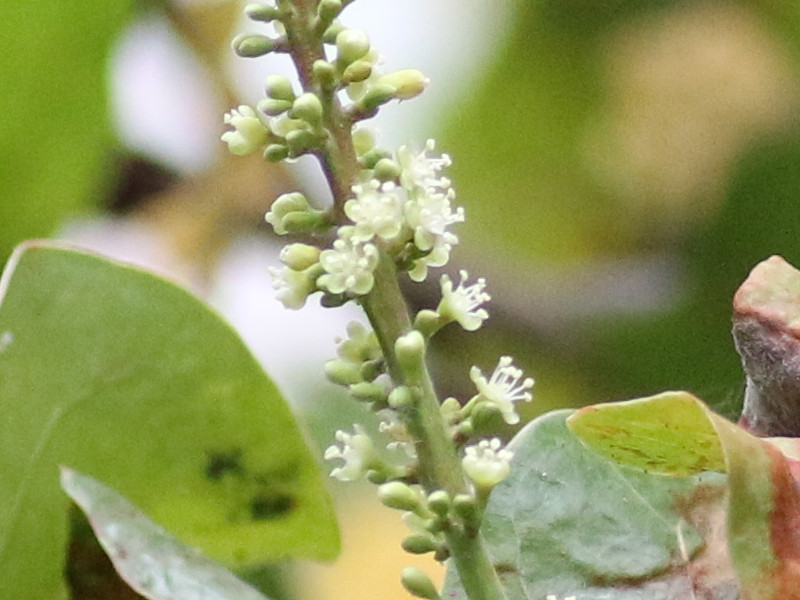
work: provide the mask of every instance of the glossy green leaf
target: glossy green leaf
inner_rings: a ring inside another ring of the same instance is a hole
[[[109,171],[109,150],[114,144],[108,110],[108,59],[116,36],[129,18],[132,0],[63,0],[44,4],[33,2],[7,2],[3,4],[3,17],[0,21],[0,35],[4,49],[0,67],[0,164],[0,263],[5,261],[14,245],[29,237],[50,235],[65,217],[85,212],[102,198]]]
[[[723,560],[707,560],[719,547],[704,540],[692,524],[704,514],[721,516],[725,476],[713,473],[684,478],[658,477],[617,465],[585,447],[565,426],[568,410],[542,416],[522,429],[509,446],[515,453],[509,478],[494,489],[489,501],[483,531],[509,600],[542,600],[551,594],[560,600],[571,595],[578,600],[683,600],[690,597],[694,587],[716,578],[718,592],[725,586],[735,591],[737,586]],[[465,597],[451,567],[443,597],[461,599]],[[687,564],[705,561],[703,570],[687,568]]]
[[[0,284],[0,469],[0,497],[5,498],[0,515],[0,577],[6,597],[24,599],[63,598],[61,578],[67,527],[66,500],[59,488],[57,464],[67,464],[111,485],[186,543],[200,547],[212,557],[231,564],[250,564],[291,556],[330,558],[338,552],[338,534],[330,503],[314,461],[283,398],[230,327],[191,294],[151,274],[89,254],[45,244],[28,244],[16,250]]]
[[[121,578],[135,591],[149,600],[267,600],[262,594],[220,565],[208,559],[195,549],[189,547],[154,523],[123,496],[92,478],[62,466],[61,483],[63,489],[81,508],[89,519],[96,536],[110,558]]]

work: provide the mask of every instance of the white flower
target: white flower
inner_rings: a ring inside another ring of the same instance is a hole
[[[502,443],[498,437],[490,440],[481,440],[477,445],[472,445],[465,448],[465,454],[462,460],[462,468],[478,488],[490,489],[505,479],[510,472],[510,462],[513,457],[513,452],[501,447]]]
[[[356,197],[347,201],[344,206],[345,214],[355,223],[350,238],[357,242],[366,242],[377,236],[387,240],[397,237],[403,228],[403,204],[406,199],[402,189],[390,182],[382,183],[374,179],[362,185],[356,185],[351,188]]]
[[[533,397],[529,391],[533,386],[534,380],[528,376],[520,383],[523,372],[512,365],[512,358],[504,355],[499,361],[498,365],[488,381],[482,374],[479,368],[473,366],[470,372],[470,377],[478,389],[478,397],[499,409],[506,423],[515,425],[520,419],[513,404],[518,401],[530,401]]]
[[[450,224],[465,221],[463,208],[458,207],[454,212],[450,203],[455,197],[454,191],[450,189],[443,193],[429,190],[416,196],[413,200],[409,200],[405,205],[405,213],[408,224],[414,231],[414,242],[420,250],[427,251],[444,244],[455,245],[458,241],[458,237],[448,231]]]
[[[442,293],[442,298],[436,310],[439,314],[447,319],[457,321],[466,331],[476,331],[489,316],[487,311],[479,307],[492,298],[485,291],[486,283],[484,278],[478,278],[477,283],[464,287],[469,274],[464,270],[460,270],[460,281],[457,287],[453,290],[453,283],[448,275],[442,275],[440,282]]]
[[[426,154],[433,151],[435,146],[434,140],[428,139],[424,150],[418,154],[407,146],[403,146],[397,150],[397,161],[401,168],[400,182],[403,187],[410,190],[418,189],[423,190],[434,188],[445,189],[449,188],[451,184],[450,180],[440,175],[440,171],[444,168],[451,166],[452,162],[448,154],[443,154],[439,157],[430,156]]]
[[[418,282],[424,281],[427,276],[428,266],[437,267],[445,265],[449,261],[449,257],[452,246],[447,242],[433,248],[430,253],[415,261],[413,266],[409,271],[409,275],[412,280]]]
[[[379,462],[371,439],[362,426],[354,424],[354,434],[348,434],[341,430],[336,431],[335,436],[341,447],[335,444],[328,447],[324,454],[325,460],[343,459],[345,463],[340,467],[336,467],[331,471],[330,476],[343,481],[354,481],[360,478]]]
[[[265,144],[268,138],[268,130],[258,117],[254,109],[245,104],[225,114],[224,119],[224,124],[233,126],[235,131],[228,131],[222,134],[221,140],[228,144],[230,152],[236,155],[246,155]]]
[[[309,295],[317,289],[315,282],[315,278],[310,274],[310,269],[300,271],[285,267],[279,269],[275,267],[270,267],[269,271],[272,277],[272,283],[275,290],[277,299],[288,309],[297,310],[303,307]]]
[[[371,290],[374,283],[373,272],[378,263],[379,255],[376,246],[372,244],[360,244],[351,239],[338,238],[334,243],[332,249],[322,251],[320,255],[320,263],[326,273],[319,277],[316,283],[320,287],[334,294],[349,293],[360,295],[366,294]]]

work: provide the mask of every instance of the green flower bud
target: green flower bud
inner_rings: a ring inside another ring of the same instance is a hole
[[[332,22],[339,14],[342,10],[342,2],[339,0],[320,0],[317,10],[317,15],[321,21],[328,23]]]
[[[479,435],[483,435],[491,432],[495,432],[502,428],[505,424],[504,418],[500,409],[494,404],[487,402],[479,402],[472,410],[470,418],[474,432]]]
[[[387,397],[387,392],[383,385],[363,381],[349,386],[349,390],[351,394],[356,400],[364,402],[377,402],[381,403],[386,401]]]
[[[280,261],[285,265],[294,270],[304,270],[317,263],[321,252],[319,248],[311,245],[300,243],[295,243],[287,245],[283,248],[280,254]]]
[[[415,330],[413,330],[397,339],[395,343],[395,351],[397,360],[402,370],[409,374],[416,374],[423,367],[425,358],[425,340],[421,333]]]
[[[302,216],[307,215],[314,217],[318,223],[322,216],[322,211],[313,211],[304,195],[299,192],[292,192],[280,195],[273,203],[270,209],[265,216],[265,220],[273,226],[273,228],[278,235],[284,235],[291,232],[297,232],[296,220],[291,228],[287,225],[287,219],[298,215]],[[305,251],[305,256],[310,256],[310,251]],[[317,252],[316,256],[317,260],[319,256]]]
[[[328,62],[320,58],[319,60],[315,61],[312,67],[313,73],[317,80],[324,89],[332,89],[336,84],[336,76],[334,67]]]
[[[257,109],[261,112],[269,116],[278,116],[288,110],[292,107],[292,102],[284,100],[280,100],[269,98],[263,98],[257,104]]]
[[[374,111],[382,105],[396,98],[397,88],[391,85],[383,84],[379,82],[368,89],[359,103],[360,108],[367,113]]]
[[[439,314],[436,311],[424,309],[417,313],[414,320],[414,328],[421,332],[424,336],[429,338],[439,330],[443,325],[443,320]]]
[[[469,494],[457,494],[453,499],[452,506],[454,513],[463,519],[467,523],[474,525],[479,521],[479,511],[475,497]]]
[[[370,48],[370,43],[367,34],[360,30],[354,29],[344,29],[336,36],[337,56],[337,61],[345,66],[350,64],[366,55]]]
[[[258,34],[246,34],[237,35],[231,44],[234,51],[238,56],[247,58],[252,57],[259,57],[267,54],[273,51],[276,45],[274,41],[266,36]]]
[[[286,134],[285,140],[288,147],[290,157],[302,155],[318,145],[319,139],[311,131],[304,129],[293,129]]]
[[[326,29],[323,35],[323,42],[327,44],[335,44],[337,38],[340,33],[346,29],[338,20],[334,20],[330,26]]]
[[[401,545],[404,550],[412,554],[423,554],[437,550],[437,544],[430,536],[419,534],[417,535],[409,536],[402,541]]]
[[[369,360],[361,364],[360,373],[364,381],[372,381],[385,371],[383,360]]]
[[[357,155],[360,156],[364,155],[375,147],[375,136],[373,131],[366,127],[359,127],[352,132],[352,138],[354,147]]]
[[[345,68],[345,69],[342,75],[342,81],[345,83],[356,83],[368,79],[372,72],[373,65],[370,61],[364,60],[357,60]]]
[[[289,114],[291,118],[301,119],[314,126],[320,123],[323,113],[323,107],[318,97],[312,93],[305,93],[295,100]]]
[[[366,152],[361,156],[361,160],[365,167],[366,168],[371,169],[383,158],[391,157],[391,153],[387,150],[379,148],[372,148]]]
[[[332,383],[344,386],[349,386],[363,381],[358,364],[338,359],[333,359],[325,363],[324,370],[327,377]]]
[[[402,584],[407,591],[413,595],[428,600],[440,600],[440,597],[431,579],[423,572],[419,568],[409,566],[402,569],[401,580]]]
[[[270,75],[266,78],[265,85],[265,92],[268,97],[277,100],[283,100],[291,103],[295,100],[295,96],[292,85],[288,78],[280,75]]]
[[[406,386],[398,386],[391,391],[388,397],[389,406],[395,409],[401,409],[412,406],[415,399],[412,390]]]
[[[244,13],[250,20],[261,22],[270,22],[281,17],[282,15],[281,11],[277,8],[272,6],[257,4],[247,4],[244,9]]]
[[[382,504],[390,508],[413,512],[417,510],[421,504],[419,494],[409,485],[399,481],[393,481],[380,486],[378,490],[378,497]]]
[[[451,503],[451,499],[448,493],[443,490],[438,490],[431,493],[427,498],[428,508],[438,516],[442,518],[446,517],[450,509]]]
[[[377,82],[380,85],[385,85],[395,88],[394,97],[400,100],[407,100],[415,97],[423,92],[429,81],[421,72],[413,69],[406,69],[381,76]]]
[[[392,181],[398,178],[401,172],[399,165],[394,161],[388,158],[383,158],[377,162],[373,168],[375,177],[383,181]]]
[[[288,148],[282,144],[269,144],[264,151],[264,158],[271,162],[279,162],[287,158],[289,154]]]

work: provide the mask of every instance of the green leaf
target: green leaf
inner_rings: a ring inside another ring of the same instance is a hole
[[[151,274],[89,254],[45,244],[25,244],[15,252],[0,283],[0,423],[4,424],[0,444],[0,497],[5,499],[0,516],[0,576],[6,596],[21,599],[64,598],[61,576],[67,531],[67,502],[58,487],[58,464],[67,464],[110,484],[184,541],[229,564],[250,564],[292,556],[331,558],[338,552],[338,529],[316,465],[283,398],[230,327],[191,294]]]
[[[206,558],[196,550],[187,546],[153,522],[124,497],[90,477],[62,466],[61,483],[63,489],[85,512],[97,537],[120,576],[132,589],[149,600],[266,600],[265,596],[223,567]]]
[[[0,144],[0,190],[3,200],[0,204],[0,263],[5,261],[14,245],[27,238],[50,235],[65,217],[81,213],[98,204],[109,175],[108,150],[114,144],[108,110],[108,59],[113,41],[129,17],[132,0],[64,0],[45,4],[33,2],[4,2],[0,33],[5,51],[0,66]]]
[[[800,597],[800,534],[796,525],[800,520],[800,502],[790,461],[779,448],[796,453],[797,445],[786,440],[776,443],[761,439],[714,413],[698,399],[685,392],[668,392],[654,397],[581,409],[567,420],[568,427],[594,450],[618,463],[641,469],[676,475],[683,475],[713,469],[727,473],[729,493],[725,508],[726,520],[725,538],[732,563],[746,597],[750,600],[775,600]]]
[[[691,524],[702,514],[720,515],[725,477],[714,473],[688,478],[657,477],[617,465],[585,447],[564,425],[570,411],[560,411],[538,418],[526,426],[509,445],[514,452],[510,476],[493,491],[488,504],[483,529],[490,552],[510,600],[542,600],[551,594],[560,599],[573,595],[579,600],[682,600],[692,597],[693,577],[701,577],[685,565],[710,555],[702,550],[701,534]],[[464,595],[452,566],[448,575],[443,597],[463,599]],[[724,561],[709,562],[703,576],[726,578]],[[736,588],[729,575],[725,581]]]

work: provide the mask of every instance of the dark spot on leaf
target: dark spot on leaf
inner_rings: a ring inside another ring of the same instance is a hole
[[[275,519],[283,517],[294,508],[294,500],[292,496],[283,493],[271,494],[262,492],[256,496],[251,500],[250,507],[251,518],[257,521]]]
[[[227,451],[223,451],[207,452],[207,460],[205,468],[205,474],[208,479],[216,481],[228,474],[240,474],[244,471],[241,462],[242,451],[239,448]]]

